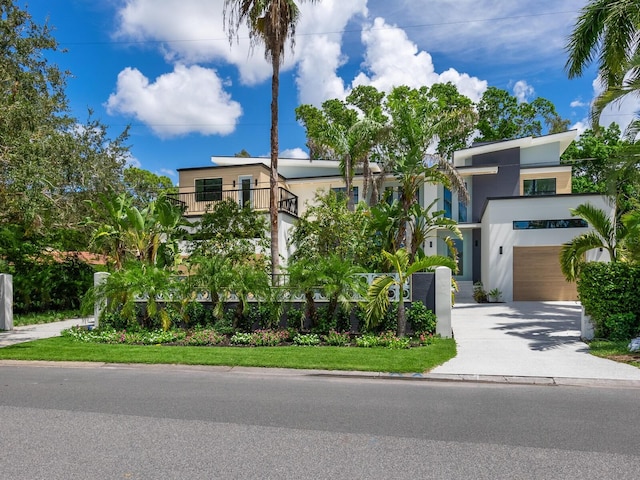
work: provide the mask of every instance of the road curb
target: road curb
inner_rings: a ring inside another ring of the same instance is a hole
[[[417,381],[463,383],[524,385],[535,386],[560,386],[640,389],[640,380],[585,378],[553,377],[526,376],[451,374],[379,372],[356,371],[310,370],[277,368],[243,367],[200,365],[168,364],[136,364],[93,362],[47,361],[12,360],[0,360],[0,366],[11,366],[77,368],[117,369],[138,369],[192,372],[233,373],[246,375],[269,376],[310,377],[368,379],[404,381]]]

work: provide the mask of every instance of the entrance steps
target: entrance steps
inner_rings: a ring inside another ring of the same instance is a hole
[[[466,303],[476,303],[473,297],[473,281],[457,281],[458,290],[455,294],[455,304]]]

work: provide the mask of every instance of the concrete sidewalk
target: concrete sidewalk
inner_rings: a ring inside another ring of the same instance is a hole
[[[452,311],[452,325],[459,352],[456,357],[430,372],[433,377],[461,376],[467,379],[477,376],[488,376],[628,380],[640,381],[640,369],[632,366],[593,356],[588,353],[588,346],[580,340],[580,324],[581,306],[575,302],[514,302],[498,304],[457,304]]]
[[[30,325],[14,327],[12,331],[0,331],[0,347],[2,347],[30,341],[58,336],[63,329],[67,329],[77,325],[85,325],[94,319],[80,318],[42,324]]]

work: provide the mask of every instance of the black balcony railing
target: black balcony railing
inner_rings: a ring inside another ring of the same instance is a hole
[[[171,195],[170,198],[184,208],[185,215],[193,216],[197,215],[201,215],[212,209],[214,205],[222,201],[231,200],[242,206],[248,206],[254,210],[263,211],[269,211],[269,188],[252,188],[248,189],[217,190],[202,192],[197,192],[192,189],[190,190],[181,189],[179,193]],[[278,187],[278,210],[296,216],[298,215],[298,197],[283,187]]]

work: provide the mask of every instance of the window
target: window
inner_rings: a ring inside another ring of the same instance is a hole
[[[557,220],[535,220],[513,221],[513,229],[516,230],[543,229],[568,228],[584,228],[588,226],[587,222],[582,219],[559,219]]]
[[[444,192],[444,212],[445,210],[444,217],[447,218],[452,219],[452,213],[453,209],[452,200],[452,191],[445,187]]]
[[[195,181],[196,201],[200,202],[209,201],[218,201],[222,200],[222,178],[213,178],[211,179],[198,179]]]
[[[468,221],[468,217],[467,212],[468,211],[466,203],[460,201],[458,205],[458,222],[460,223],[464,223]]]
[[[346,187],[335,187],[337,188],[332,188],[332,191],[336,192],[338,198],[346,198]],[[352,187],[353,197],[353,201],[356,205],[359,201],[359,191],[358,186],[354,186]]]
[[[552,195],[556,194],[556,178],[546,178],[544,179],[524,179],[523,190],[524,196]]]

